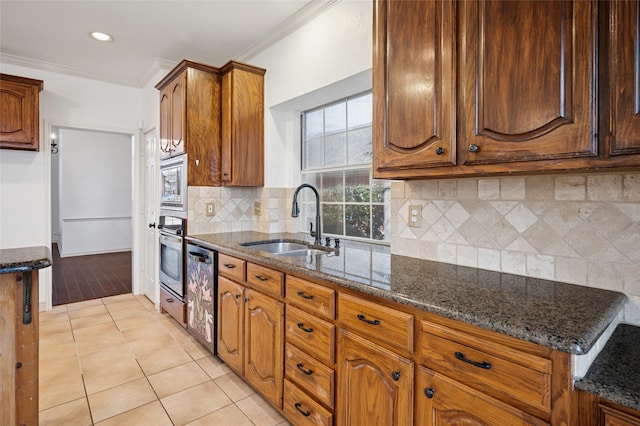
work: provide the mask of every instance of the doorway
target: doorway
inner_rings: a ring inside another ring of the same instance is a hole
[[[52,271],[52,304],[55,305],[132,292],[132,192],[133,136],[129,134],[52,126],[52,133],[56,135],[57,150],[52,152],[51,170],[52,194],[51,198],[52,214],[52,253],[54,260]]]

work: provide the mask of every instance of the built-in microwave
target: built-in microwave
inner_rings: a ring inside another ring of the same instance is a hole
[[[160,165],[160,173],[161,179],[160,186],[161,190],[160,203],[161,213],[186,218],[187,214],[187,154],[163,160]]]

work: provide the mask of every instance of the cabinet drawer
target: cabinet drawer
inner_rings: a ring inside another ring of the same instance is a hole
[[[442,373],[469,386],[514,405],[525,408],[531,407],[546,415],[551,412],[551,360],[537,356],[493,342],[481,339],[441,325],[424,321],[421,325],[419,353],[420,362],[432,370]]]
[[[287,342],[285,352],[285,373],[286,377],[329,408],[333,408],[334,404],[334,393],[335,379],[334,370],[326,366],[303,351],[288,343]]]
[[[161,288],[160,289],[160,302],[161,310],[168,313],[181,324],[186,327],[186,318],[185,316],[186,312],[184,303]]]
[[[339,294],[338,311],[338,320],[344,326],[375,341],[392,345],[409,352],[413,352],[414,319],[412,315],[374,303],[361,300],[345,294]]]
[[[329,364],[334,364],[335,342],[335,326],[321,319],[317,318],[290,305],[286,307],[286,340],[300,348],[319,360]]]
[[[278,296],[282,296],[283,294],[284,273],[265,267],[250,263],[247,263],[247,283],[251,284],[252,287],[258,290]]]
[[[331,320],[335,319],[335,290],[292,276],[286,276],[286,296],[289,303],[325,319]]]
[[[225,276],[238,282],[245,282],[246,279],[245,272],[246,261],[233,257],[220,253],[219,252],[218,259],[218,272],[220,275]]]
[[[313,400],[289,381],[285,379],[284,386],[284,411],[285,415],[293,424],[303,426],[329,426],[333,425],[333,417],[331,413]]]
[[[613,408],[600,404],[599,406],[604,414],[604,426],[640,426],[640,417],[634,415],[628,414]]]

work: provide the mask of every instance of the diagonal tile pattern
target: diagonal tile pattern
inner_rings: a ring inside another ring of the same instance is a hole
[[[285,419],[217,358],[209,354],[174,320],[156,311],[154,306],[145,296],[135,296],[131,293],[59,306],[50,311],[40,313],[40,387],[39,391],[40,425],[211,425],[288,425]]]

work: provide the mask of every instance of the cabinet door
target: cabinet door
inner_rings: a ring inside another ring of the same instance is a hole
[[[373,83],[374,103],[374,158],[376,177],[403,177],[403,170],[437,166],[449,166],[456,164],[455,135],[456,124],[455,105],[455,27],[454,4],[450,1],[408,1],[376,0],[374,21]]]
[[[609,10],[608,25],[609,48],[602,51],[609,56],[609,64],[601,64],[609,74],[609,87],[606,88],[609,99],[603,99],[603,103],[610,102],[609,110],[611,114],[611,136],[609,148],[609,155],[634,154],[640,154],[640,1],[614,1],[608,3]]]
[[[170,92],[171,86],[169,85],[160,91],[160,101],[159,105],[160,109],[159,128],[159,147],[160,159],[164,159],[169,158],[171,154],[170,147],[170,143],[171,133],[170,129],[171,123],[171,109]]]
[[[595,3],[587,1],[480,1],[458,2],[461,40],[459,61],[461,74],[460,125],[458,142],[462,163],[467,165],[589,157],[597,154],[593,124],[595,116],[593,88],[594,84],[594,30]]]
[[[284,329],[284,304],[256,291],[247,289],[245,300],[245,356],[244,369],[245,379],[268,400],[278,407],[282,407],[284,347],[283,333]]]
[[[212,353],[214,352],[214,321],[213,317],[214,313],[213,260],[211,256],[207,257],[200,256],[198,253],[187,252],[187,327],[190,333],[203,345]]]
[[[508,425],[512,426],[525,425],[545,425],[546,423],[534,417],[439,374],[420,366],[416,383],[416,426],[431,426],[451,424],[477,426],[497,426]]]
[[[408,426],[413,424],[413,362],[351,333],[341,329],[339,332],[337,372],[338,376],[338,389],[336,403],[337,424],[343,426],[375,425],[380,426]]]
[[[242,375],[243,369],[243,340],[244,318],[244,287],[223,277],[218,276],[218,313],[217,330],[218,340],[217,344],[218,356],[237,372]]]
[[[171,155],[178,155],[186,152],[186,143],[185,136],[187,123],[186,122],[186,95],[187,71],[184,71],[170,86],[171,112],[171,132],[170,145]]]
[[[39,151],[39,91],[42,85],[42,81],[10,76],[0,76],[0,148],[4,148]],[[26,81],[24,83],[17,81],[11,81],[6,78]]]
[[[243,64],[231,62],[223,68],[221,96],[222,97],[221,112],[222,121],[221,130],[222,135],[221,158],[222,181],[225,186],[264,186],[264,76],[265,70]]]

